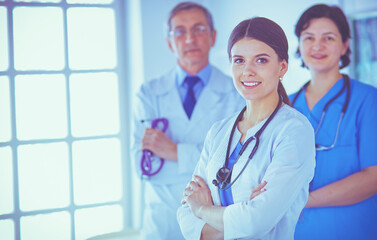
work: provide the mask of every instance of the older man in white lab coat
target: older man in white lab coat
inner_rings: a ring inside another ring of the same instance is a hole
[[[190,181],[194,169],[199,159],[205,137],[212,124],[241,110],[245,103],[234,87],[231,79],[209,63],[209,52],[216,39],[216,32],[213,26],[212,17],[206,8],[195,3],[184,2],[177,5],[171,12],[168,22],[169,32],[166,40],[170,49],[175,55],[177,59],[177,66],[161,77],[145,82],[138,93],[134,116],[134,129],[132,149],[136,167],[140,175],[140,161],[142,154],[142,150],[149,150],[159,157],[165,160],[162,169],[156,175],[146,178],[145,200],[146,208],[144,213],[142,233],[143,239],[163,240],[174,239],[183,239],[176,217],[176,211],[179,207],[185,185]],[[142,121],[165,117],[170,122],[166,132],[156,129],[146,128]]]

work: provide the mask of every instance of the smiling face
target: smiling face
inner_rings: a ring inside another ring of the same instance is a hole
[[[302,31],[299,40],[299,48],[303,60],[306,66],[313,72],[319,72],[324,73],[334,71],[339,71],[339,62],[341,57],[346,53],[348,46],[348,40],[344,43],[343,43],[341,34],[333,21],[328,18],[315,18],[310,21],[308,28]]]
[[[206,19],[204,12],[199,9],[191,9],[178,12],[171,20],[171,27],[172,31],[179,30],[188,33],[182,36],[177,36],[171,35],[167,38],[167,42],[170,49],[175,55],[180,66],[186,71],[191,74],[196,73],[203,68],[209,63],[209,54],[210,48],[214,45],[216,37],[216,30],[211,31],[209,28],[209,24]],[[205,31],[195,31],[200,28],[208,30]]]
[[[234,84],[237,90],[246,100],[261,101],[274,101],[278,95],[277,90],[279,78],[284,76],[288,68],[288,64],[286,60],[279,60],[279,58],[275,51],[269,46],[261,41],[250,38],[243,38],[234,44],[231,50],[231,59],[233,78]]]

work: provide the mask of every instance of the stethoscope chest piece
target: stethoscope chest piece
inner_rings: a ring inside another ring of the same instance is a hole
[[[220,168],[216,175],[216,177],[217,183],[221,183],[221,185],[225,187],[230,181],[231,175],[230,173],[231,171],[232,170],[226,167],[221,167],[223,168]]]

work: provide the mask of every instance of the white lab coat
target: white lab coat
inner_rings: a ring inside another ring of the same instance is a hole
[[[296,110],[284,104],[261,135],[259,147],[253,158],[239,178],[232,187],[232,192],[234,204],[227,207],[223,215],[224,227],[224,239],[274,239],[278,240],[293,239],[295,227],[299,216],[307,201],[309,184],[314,174],[315,160],[314,134],[313,129],[307,119]],[[215,124],[208,133],[200,160],[193,174],[201,176],[208,184],[215,205],[221,205],[217,187],[212,184],[218,170],[224,165],[229,136],[236,117],[235,116]],[[200,239],[200,235],[205,222],[193,215],[189,207],[186,205],[179,208],[177,215],[182,232],[186,239]],[[256,141],[252,141],[234,166],[232,177],[232,181],[236,178],[244,166]],[[250,201],[249,198],[253,189],[264,180],[267,180],[266,191]],[[261,127],[266,119],[247,131],[246,139],[254,135]],[[236,129],[232,142],[230,153],[232,153],[241,136],[240,132]]]
[[[228,117],[241,110],[244,106],[245,102],[235,89],[231,78],[225,75],[215,67],[212,67],[210,79],[198,98],[190,120],[188,118],[183,107],[176,85],[176,71],[173,70],[159,78],[144,82],[140,90],[137,95],[133,120],[134,126],[132,153],[138,175],[141,175],[140,169],[141,147],[141,140],[144,133],[145,125],[140,122],[142,120],[163,117],[169,119],[169,127],[166,134],[173,142],[177,143],[178,157],[178,162],[169,161],[165,161],[163,168],[158,174],[148,179],[147,183],[147,189],[145,197],[146,201],[146,218],[149,218],[149,222],[143,225],[143,230],[148,229],[156,235],[150,234],[148,239],[177,239],[176,236],[162,234],[166,234],[172,231],[163,229],[170,224],[174,230],[180,233],[176,218],[176,209],[179,207],[185,185],[191,178],[192,173],[199,159],[204,140],[208,131],[214,122]],[[165,215],[166,208],[173,209],[171,217]],[[164,221],[161,221],[161,216],[164,216]],[[156,228],[160,234],[156,234]]]

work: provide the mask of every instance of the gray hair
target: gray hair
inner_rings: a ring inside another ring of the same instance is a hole
[[[172,30],[171,27],[171,19],[178,13],[182,11],[194,9],[198,9],[202,11],[203,11],[204,14],[211,30],[212,31],[214,30],[214,26],[211,14],[210,13],[205,7],[199,4],[192,2],[181,2],[173,8],[170,12],[169,17],[167,23],[166,30],[167,28],[167,34]]]

